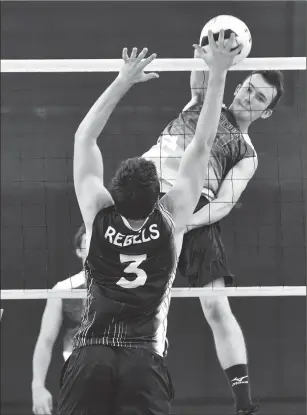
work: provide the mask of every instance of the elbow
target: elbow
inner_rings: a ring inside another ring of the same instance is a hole
[[[80,129],[79,127],[78,130],[75,132],[74,139],[75,142],[82,141],[84,139],[84,135]]]
[[[226,203],[225,207],[226,215],[228,215],[231,211],[235,205],[237,203],[233,202],[229,202],[227,203]]]
[[[38,341],[36,345],[36,349],[39,350],[43,350],[46,352],[51,352],[52,350],[56,339],[53,337],[49,336],[45,336],[38,339]]]
[[[236,204],[237,203],[232,201],[230,201],[225,202],[220,204],[220,205],[222,212],[222,216],[224,217],[228,215],[232,210],[233,208]]]

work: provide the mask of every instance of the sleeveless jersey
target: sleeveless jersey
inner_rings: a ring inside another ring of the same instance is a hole
[[[170,302],[171,288],[175,275],[177,260],[174,238],[174,224],[171,216],[164,206],[159,202],[147,220],[138,231],[132,230],[127,220],[118,214],[114,205],[100,211],[94,220],[88,256],[85,265],[87,276],[87,300],[83,315],[80,329],[75,337],[75,348],[95,344],[107,345],[115,347],[134,347],[147,348],[158,354],[163,355],[166,342],[167,318]]]
[[[69,357],[72,352],[73,348],[73,341],[74,337],[78,330],[80,326],[81,318],[85,302],[85,299],[62,299],[62,305],[63,325],[64,329],[63,342],[63,356],[65,361]],[[71,277],[57,283],[54,289],[63,290],[80,289],[86,288],[85,277],[85,272],[82,270],[81,272]]]
[[[205,182],[204,188],[202,193],[210,200],[214,199],[217,195],[220,186],[229,171],[240,161],[245,158],[257,156],[248,136],[241,133],[237,126],[233,115],[230,110],[223,106],[219,122],[217,134],[214,142],[212,148],[207,169],[204,170]],[[193,105],[181,113],[176,119],[169,123],[160,136],[157,143],[147,152],[142,157],[153,161],[156,165],[161,182],[161,191],[166,193],[175,182],[181,159],[185,150],[193,138],[200,113],[202,105]]]

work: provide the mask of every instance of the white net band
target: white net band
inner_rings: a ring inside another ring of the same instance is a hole
[[[298,296],[306,296],[306,286],[259,286],[257,287],[232,287],[218,288],[214,287],[196,288],[172,288],[172,297],[181,297],[185,298],[190,297],[254,297],[267,297]],[[1,290],[1,299],[3,300],[50,299],[48,298],[67,299],[86,298],[87,292],[85,289],[60,290],[54,289],[49,290],[43,289],[31,289],[27,290]]]
[[[121,59],[53,59],[40,60],[1,60],[1,73],[11,73],[60,72],[118,72],[124,63]],[[229,69],[235,71],[268,70],[306,70],[306,57],[270,57],[266,58],[248,58]],[[208,69],[203,60],[201,59],[185,58],[187,59],[157,59],[147,66],[146,71],[188,71],[197,70],[202,71]]]

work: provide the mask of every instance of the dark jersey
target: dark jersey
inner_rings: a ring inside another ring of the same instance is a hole
[[[229,171],[240,161],[245,158],[258,157],[247,134],[242,134],[238,128],[234,117],[231,111],[223,105],[219,122],[217,134],[214,142],[212,148],[207,169],[204,169],[205,182],[203,192],[204,195],[210,200],[216,197],[220,186]],[[179,114],[177,118],[168,124],[160,136],[156,145],[143,155],[146,159],[152,160],[156,165],[161,181],[163,192],[167,192],[176,180],[177,174],[183,153],[194,137],[197,123],[202,106],[200,105],[193,105]]]
[[[162,356],[166,339],[167,317],[170,302],[171,288],[174,279],[177,262],[174,239],[174,225],[171,216],[162,204],[158,203],[147,220],[139,230],[132,230],[125,218],[117,213],[115,206],[109,207],[100,211],[93,222],[92,233],[88,256],[85,265],[87,276],[87,299],[80,329],[75,338],[75,347],[79,347],[89,344],[99,344],[122,347],[142,347],[149,348]]]

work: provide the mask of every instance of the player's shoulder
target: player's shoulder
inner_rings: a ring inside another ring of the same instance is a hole
[[[166,229],[169,231],[167,232],[176,233],[178,229],[178,224],[176,218],[176,213],[178,209],[178,207],[176,201],[176,195],[174,195],[172,189],[174,188],[171,188],[159,201],[157,205],[157,208],[161,217],[162,222],[166,225]]]
[[[105,220],[114,222],[113,221],[117,214],[115,205],[114,203],[110,205],[99,210],[96,215],[94,219],[92,224],[91,233],[93,229],[100,229],[103,225]]]
[[[103,208],[98,211],[94,220],[94,221],[109,215],[116,213],[116,208],[114,203],[111,204]]]
[[[199,97],[195,96],[189,101],[183,109],[182,112],[191,112],[189,111],[196,112],[200,112],[203,106],[204,100],[200,100]],[[227,107],[223,102],[222,107],[222,112],[223,112],[227,111]]]
[[[258,159],[258,156],[255,148],[249,135],[250,134],[244,133],[243,132],[242,136],[244,140],[248,145],[251,149],[253,153],[253,156]]]
[[[85,274],[84,270],[83,270],[78,273],[64,280],[58,282],[54,287],[54,289],[61,290],[66,290],[74,288],[78,288],[84,285],[85,283]]]
[[[173,224],[174,219],[173,221],[172,208],[171,203],[168,203],[169,198],[168,197],[168,193],[167,193],[158,201],[157,205],[157,209],[162,218],[166,219],[168,222]]]

